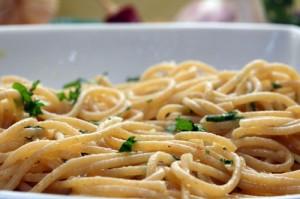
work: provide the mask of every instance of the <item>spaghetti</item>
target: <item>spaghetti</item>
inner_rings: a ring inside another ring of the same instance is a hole
[[[236,198],[255,196],[269,196],[300,193],[300,76],[292,67],[282,64],[257,60],[247,64],[241,71],[219,71],[204,63],[196,61],[187,61],[179,64],[171,63],[162,63],[151,67],[142,74],[139,80],[116,85],[112,84],[106,76],[100,75],[89,81],[78,80],[65,86],[63,90],[58,91],[16,76],[5,76],[1,78],[0,99],[0,189],[61,194],[72,194],[122,198]]]

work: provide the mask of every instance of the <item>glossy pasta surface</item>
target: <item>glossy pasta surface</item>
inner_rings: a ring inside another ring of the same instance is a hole
[[[119,84],[112,84],[107,76],[100,75],[90,80],[78,80],[74,88],[69,85],[61,90],[52,89],[40,83],[33,90],[31,81],[17,76],[1,76],[0,97],[0,189],[7,190],[74,195],[85,195],[116,198],[239,198],[254,196],[268,196],[294,194],[300,194],[300,75],[293,67],[279,63],[270,63],[263,60],[256,60],[236,71],[217,70],[213,67],[198,61],[188,61],[180,63],[162,63],[149,67],[137,80]],[[14,86],[17,82],[25,86],[32,93],[31,100],[42,101],[41,112],[30,117],[28,110],[32,107],[24,102],[24,97]]]

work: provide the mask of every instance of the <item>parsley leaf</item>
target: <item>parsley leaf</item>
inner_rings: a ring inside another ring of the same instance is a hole
[[[12,87],[19,92],[24,103],[25,102],[30,102],[31,100],[32,92],[28,91],[26,87],[22,84],[17,82],[15,82]]]
[[[179,131],[191,131],[197,128],[191,120],[180,118],[176,118],[176,130]]]
[[[176,120],[175,124],[172,124],[170,125],[165,129],[169,132],[173,132],[178,131],[176,132],[185,131],[206,131],[206,129],[199,124],[194,124],[191,120],[182,118],[176,118]]]
[[[277,89],[282,88],[282,85],[278,83],[274,82],[271,83],[273,89]]]
[[[206,117],[206,121],[211,122],[221,122],[234,120],[238,120],[243,118],[242,116],[238,115],[238,112],[234,111],[226,113],[223,114],[215,115],[207,115]]]
[[[125,111],[125,112],[130,111],[132,107],[130,106],[128,106]]]
[[[79,78],[76,80],[68,83],[63,86],[63,89],[70,89],[67,95],[63,91],[58,93],[57,92],[57,96],[60,101],[66,100],[72,102],[72,104],[75,104],[77,102],[79,95],[80,97],[81,89],[81,85],[83,82],[87,82],[87,80],[80,78]]]
[[[32,93],[37,87],[40,82],[40,80],[37,80],[33,82],[32,86],[29,91],[30,92]]]
[[[60,92],[56,94],[59,100],[62,101],[66,99],[67,99],[67,97],[64,92]]]
[[[91,123],[98,126],[100,123],[100,121],[92,120],[88,122],[90,122]]]
[[[133,144],[137,142],[138,141],[136,141],[134,136],[130,136],[121,146],[119,150],[119,152],[131,152],[132,150]]]
[[[220,158],[220,160],[223,164],[228,165],[232,165],[233,164],[233,160],[223,159],[225,158]]]
[[[77,102],[79,95],[80,97],[81,90],[81,86],[82,85],[78,86],[75,88],[76,89],[72,91],[72,89],[69,93],[69,95],[68,100],[72,102],[72,104],[75,104]]]
[[[134,77],[127,77],[126,81],[129,82],[135,82],[140,80],[140,77],[138,76]]]
[[[75,80],[65,84],[63,87],[64,89],[68,88],[77,87],[79,85],[81,85],[81,83],[86,82],[88,81],[82,78],[79,78]]]
[[[23,84],[16,82],[11,87],[18,91],[21,96],[22,102],[24,109],[25,112],[29,113],[30,117],[36,117],[42,113],[41,107],[46,105],[39,100],[32,100],[33,92],[36,88],[38,85],[40,81],[38,80],[34,82],[33,83],[30,89],[28,90]]]
[[[204,132],[208,130],[205,128],[200,124],[194,124],[194,128],[195,127],[193,131],[199,131]]]
[[[180,160],[180,158],[179,158],[174,155],[172,155],[175,160]]]
[[[31,101],[27,103],[25,103],[24,108],[25,112],[29,113],[30,116],[36,117],[41,114],[42,114],[41,106],[42,107],[46,105],[39,100],[34,100],[32,101]]]
[[[43,127],[36,125],[38,126],[27,126],[23,128],[30,129],[45,129]]]
[[[87,133],[89,132],[85,130],[81,130],[80,128],[79,132],[84,134]]]
[[[153,99],[149,99],[145,102],[150,103],[154,100]]]

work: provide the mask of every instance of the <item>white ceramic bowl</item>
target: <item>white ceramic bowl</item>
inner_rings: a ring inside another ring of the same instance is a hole
[[[300,32],[298,28],[291,26],[279,26],[244,24],[182,24],[106,25],[58,25],[36,26],[13,26],[0,28],[0,75],[11,74],[18,74],[33,80],[40,79],[46,85],[59,87],[64,83],[79,77],[89,77],[107,71],[114,82],[119,82],[129,76],[134,76],[139,74],[147,67],[158,62],[175,60],[180,61],[188,59],[198,59],[222,69],[237,69],[253,59],[261,58],[270,61],[278,61],[300,67],[300,59],[298,55],[300,51]]]
[[[40,79],[44,85],[59,87],[64,83],[79,77],[90,77],[107,71],[114,82],[119,82],[130,76],[136,76],[149,66],[162,61],[182,61],[188,59],[195,59],[204,61],[220,69],[238,69],[251,60],[261,58],[269,61],[284,62],[300,69],[300,29],[293,26],[282,26],[243,24],[220,24],[216,23],[206,24],[175,24],[114,25],[57,25],[35,26],[18,26],[0,27],[0,75],[15,74],[34,80]],[[53,196],[35,194],[0,191],[0,198],[28,198],[61,199],[66,196]],[[299,196],[278,197],[281,198],[300,198]]]

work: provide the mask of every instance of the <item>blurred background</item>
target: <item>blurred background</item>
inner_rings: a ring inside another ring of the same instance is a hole
[[[137,23],[142,22],[174,22],[178,21],[193,22],[208,22],[212,21],[231,22],[245,22],[268,23],[295,24],[300,26],[300,0],[0,0],[0,24],[32,24],[55,23],[109,23],[122,22],[126,23],[133,22]]]

